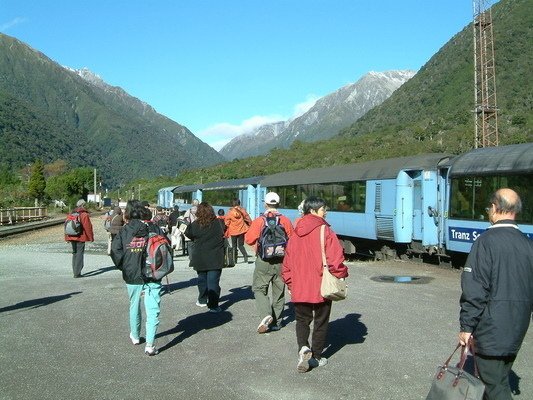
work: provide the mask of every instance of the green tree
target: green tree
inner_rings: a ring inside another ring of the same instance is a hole
[[[80,198],[85,198],[89,192],[89,189],[93,183],[93,170],[90,168],[76,168],[66,173],[56,176],[50,177],[47,183],[46,192],[50,198],[59,199],[66,201],[72,205]]]
[[[44,174],[44,163],[40,160],[36,160],[33,165],[28,187],[28,195],[32,198],[34,198],[41,202],[44,198],[46,185],[46,182]]]

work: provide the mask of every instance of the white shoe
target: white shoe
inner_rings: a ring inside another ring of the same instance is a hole
[[[324,357],[318,360],[313,357],[309,362],[309,365],[313,368],[322,367],[328,364],[328,359]]]
[[[153,345],[147,345],[145,348],[145,354],[149,356],[153,356],[159,353],[158,349]]]
[[[257,328],[257,332],[261,334],[265,333],[268,331],[269,327],[273,320],[273,317],[270,315],[265,316]]]
[[[136,345],[140,344],[140,339],[136,338],[138,339],[134,338],[134,337],[131,332],[130,332],[129,336],[131,341],[134,345]]]
[[[198,307],[207,307],[207,303],[200,303],[197,299],[196,304]]]
[[[310,366],[310,361],[312,358],[312,352],[307,346],[303,346],[299,352],[299,359],[297,367],[298,372],[302,373],[306,372],[310,369],[311,365]]]

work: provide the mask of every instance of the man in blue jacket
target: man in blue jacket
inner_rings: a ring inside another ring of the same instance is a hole
[[[527,238],[519,229],[515,222],[515,217],[521,210],[521,201],[517,193],[510,189],[504,188],[495,192],[491,198],[487,211],[491,225],[474,243],[465,265],[461,279],[462,287],[459,342],[464,345],[474,336],[477,353],[477,362],[480,376],[486,387],[484,399],[511,399],[511,392],[508,377],[529,325],[533,309],[533,241]]]

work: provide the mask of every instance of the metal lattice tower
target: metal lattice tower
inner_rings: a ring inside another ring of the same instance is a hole
[[[475,148],[482,147],[498,146],[498,131],[496,97],[495,67],[494,54],[494,47],[491,10],[488,6],[488,0],[473,0],[474,14],[473,28],[474,34],[474,53],[475,75],[475,107],[474,111],[475,119]]]

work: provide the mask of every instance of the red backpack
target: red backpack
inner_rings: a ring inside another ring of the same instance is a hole
[[[163,235],[151,232],[150,233],[146,242],[145,257],[145,261],[142,270],[142,275],[146,278],[154,280],[160,280],[174,270],[173,257],[170,243],[167,237]]]

